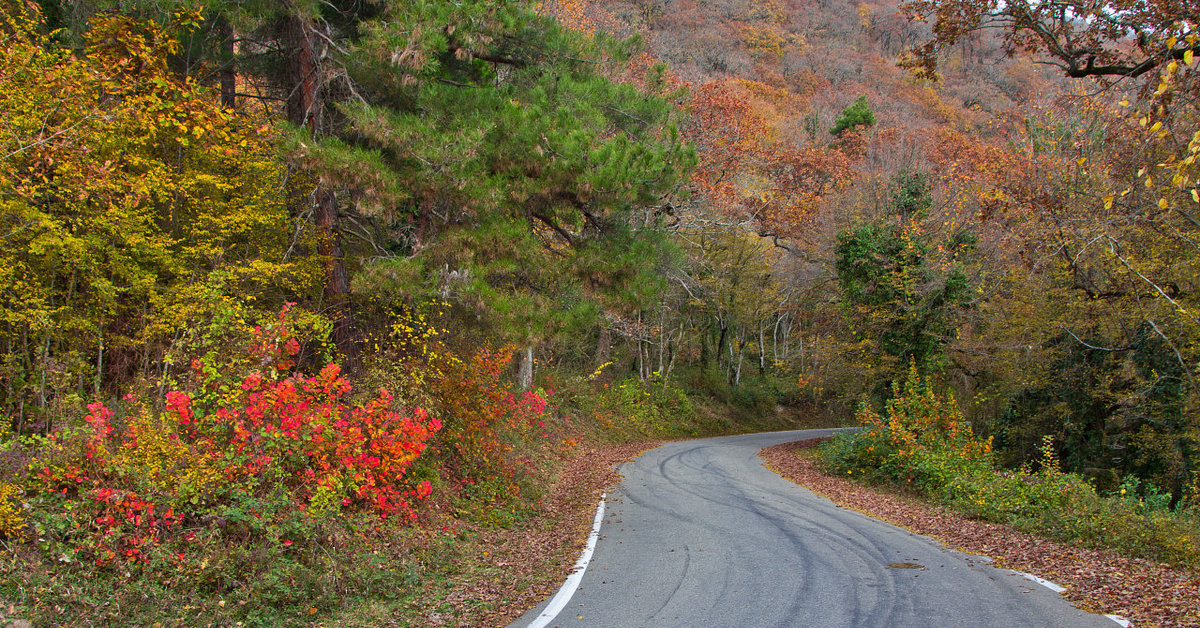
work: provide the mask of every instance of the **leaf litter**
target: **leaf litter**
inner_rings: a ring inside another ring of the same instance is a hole
[[[813,447],[820,441],[809,440],[778,445],[764,449],[760,454],[768,467],[785,478],[830,499],[837,504],[935,539],[954,549],[993,558],[995,566],[1026,572],[1057,583],[1065,588],[1064,597],[1080,608],[1123,617],[1139,627],[1200,627],[1200,573],[1151,561],[1124,557],[1112,551],[1100,550],[1043,539],[1021,532],[1007,525],[972,519],[949,508],[877,489],[823,473],[813,459],[803,451]]]

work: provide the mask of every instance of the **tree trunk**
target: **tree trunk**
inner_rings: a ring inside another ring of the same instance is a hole
[[[5,404],[3,408],[5,415],[10,417],[14,414],[13,409],[15,407],[13,396],[13,377],[5,377],[5,395],[4,402]],[[7,337],[7,355],[13,355],[13,334],[9,325]],[[21,427],[19,423],[15,423],[9,418],[10,426],[14,428],[17,434],[21,434]]]
[[[636,315],[636,326],[632,332],[631,338],[635,345],[637,351],[636,362],[636,368],[640,382],[646,380],[646,363],[647,357],[645,347],[645,342],[642,337],[643,323],[643,313],[639,310]]]
[[[731,368],[733,377],[732,383],[734,387],[740,386],[740,380],[744,359],[746,340],[740,341],[736,356],[736,364],[731,364]],[[730,343],[731,356],[731,360],[734,359],[732,354],[733,350],[733,343]]]
[[[658,351],[658,366],[657,371],[661,376],[665,370],[665,358],[666,351],[669,341],[668,333],[666,329],[665,311],[665,307],[661,307],[659,313],[660,315],[658,328],[659,332]]]
[[[725,381],[736,387],[738,386],[737,375],[738,374],[733,372],[733,367],[737,359],[736,355],[733,355],[733,343],[730,341],[730,365],[729,363]]]
[[[607,323],[607,319],[601,323],[595,358],[595,367],[599,368],[610,361],[610,356],[612,341],[612,332]]]
[[[104,361],[104,340],[103,325],[102,318],[97,330],[97,339],[96,370],[95,376],[93,382],[93,394],[98,397],[100,392],[103,375]]]
[[[517,378],[517,382],[519,390],[527,390],[532,387],[533,379],[533,346],[529,345],[519,353],[519,358]]]
[[[325,261],[325,278],[324,297],[327,313],[333,322],[333,340],[343,358],[343,366],[352,371],[357,368],[357,352],[354,342],[354,323],[349,306],[349,282],[340,240],[338,204],[336,195],[324,180],[318,182],[312,196],[315,223],[318,233],[320,252]],[[320,27],[295,14],[288,16],[282,33],[285,49],[293,51],[287,76],[288,97],[285,108],[288,121],[295,125],[307,127],[315,138],[321,134],[324,109],[324,98],[321,88],[320,60],[324,55],[323,39],[314,31]]]
[[[798,349],[799,354],[798,359],[798,363],[802,371],[806,366],[806,360],[804,339],[803,330],[803,324],[801,320],[798,324],[801,326],[798,332],[798,340],[799,344]],[[784,361],[790,360],[790,333],[792,325],[789,318],[788,325],[783,328],[784,354]]]
[[[642,362],[643,366],[642,368],[641,379],[644,381],[650,378],[653,372],[653,357],[651,353],[652,345],[649,340],[642,340],[641,342],[644,356]]]
[[[764,375],[766,371],[765,364],[765,333],[763,328],[760,324],[758,331],[759,351],[759,359],[760,375]]]
[[[719,330],[720,331],[716,345],[717,365],[718,369],[726,342],[728,333],[728,329],[727,325],[718,320]]]
[[[351,371],[357,369],[358,357],[348,299],[349,291],[349,280],[338,230],[338,206],[336,194],[324,186],[319,186],[317,191],[315,220],[320,238],[319,251],[324,260],[326,276],[324,298],[328,314],[333,323],[333,340],[343,358],[343,367]]]
[[[639,380],[645,380],[645,375],[644,342],[639,338],[635,338],[634,341],[637,352],[635,367],[639,377]]]
[[[308,127],[315,137],[321,132],[320,123],[323,103],[320,94],[319,60],[323,52],[319,38],[313,30],[317,27],[299,15],[292,14],[287,16],[283,31],[284,48],[291,51],[285,87],[287,94],[285,110],[288,121],[295,125]]]
[[[220,40],[220,67],[219,71],[220,91],[220,102],[223,107],[231,109],[236,108],[236,73],[234,67],[234,32],[230,23],[224,15],[218,13],[214,22],[214,29]]]
[[[671,373],[674,367],[678,353],[673,343],[668,346],[669,359],[666,367],[662,375],[662,380],[663,390],[666,391]],[[684,324],[681,319],[678,337],[682,343],[684,331]]]
[[[44,340],[41,348],[39,360],[40,379],[39,392],[39,411],[45,416],[47,407],[47,372],[49,368],[50,358],[50,345],[53,332],[53,325],[46,330]],[[51,276],[49,291],[53,295],[57,277],[56,270]]]

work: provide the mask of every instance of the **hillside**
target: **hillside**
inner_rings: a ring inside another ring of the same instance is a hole
[[[976,427],[995,438],[1009,465],[1033,460],[1043,434],[1052,436],[1067,465],[1112,488],[1123,473],[1135,473],[1180,497],[1193,480],[1196,425],[1189,401],[1191,360],[1185,349],[1194,327],[1186,302],[1197,271],[1190,251],[1194,181],[1187,158],[1196,113],[1182,96],[1194,88],[1193,64],[1152,79],[1067,78],[1061,60],[1007,29],[955,31],[954,40],[938,49],[936,77],[901,66],[915,48],[934,39],[933,22],[909,22],[894,3],[763,2],[596,2],[578,18],[586,29],[622,24],[622,32],[637,32],[687,89],[694,127],[683,127],[700,149],[694,206],[769,238],[769,259],[805,348],[796,366],[812,394],[836,405],[868,393],[879,401],[910,361],[953,388]],[[864,97],[874,120],[857,135],[829,133],[858,97]],[[906,237],[909,249],[889,249],[880,238]],[[1128,54],[1125,40],[1113,42],[1114,66]],[[880,273],[853,270],[863,264],[896,265]],[[1170,104],[1154,104],[1165,94],[1178,94]],[[573,4],[560,3],[569,24]]]
[[[1117,7],[1121,21],[1031,12],[1054,36],[1023,30],[1010,2],[988,14],[940,0],[846,4],[792,0],[549,0],[542,2],[286,2],[42,0],[0,6],[0,285],[0,538],[6,547],[0,596],[19,615],[45,623],[361,624],[471,621],[504,613],[503,587],[466,591],[495,573],[489,538],[543,534],[546,552],[511,560],[563,562],[569,540],[540,528],[538,521],[569,521],[608,475],[571,466],[618,458],[654,439],[861,422],[882,430],[828,453],[827,466],[962,503],[967,488],[1014,499],[1010,517],[1048,476],[1143,536],[1070,538],[1194,569],[1200,475],[1197,177],[1200,146],[1195,24],[1167,7]],[[1029,526],[1082,534],[1094,528],[1030,519]]]

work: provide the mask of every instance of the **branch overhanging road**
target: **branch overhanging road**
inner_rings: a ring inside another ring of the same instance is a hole
[[[832,430],[805,430],[666,443],[619,468],[625,479],[608,496],[598,544],[577,588],[549,626],[588,627],[730,626],[735,627],[801,626],[846,626],[1083,627],[1114,628],[1114,620],[1075,608],[1053,591],[1012,571],[991,566],[987,559],[950,550],[930,539],[837,506],[767,470],[757,456],[759,449],[780,443],[828,435]],[[530,626],[547,605],[549,600],[514,623],[511,628]]]

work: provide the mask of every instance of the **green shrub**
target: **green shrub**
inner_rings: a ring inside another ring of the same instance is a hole
[[[747,378],[737,386],[731,388],[732,404],[755,417],[760,417],[773,412],[778,402],[779,395],[770,382],[762,378]]]
[[[651,439],[698,435],[711,432],[700,418],[694,403],[683,390],[656,377],[643,380],[635,377],[609,382],[600,377],[559,382],[558,394],[560,403],[567,405],[597,431],[596,437],[613,441]]]
[[[820,459],[828,471],[839,474],[854,475],[936,496],[955,478],[976,473],[992,464],[991,439],[978,439],[964,421],[954,399],[936,394],[930,382],[923,380],[913,366],[904,385],[893,384],[893,398],[886,403],[886,417],[878,414],[867,404],[861,405],[857,415],[862,431],[838,435],[819,450]]]
[[[854,130],[857,126],[868,127],[873,126],[876,122],[876,118],[870,108],[865,96],[860,96],[854,103],[844,109],[834,125],[830,130],[830,134],[836,137],[841,135],[846,130]]]

